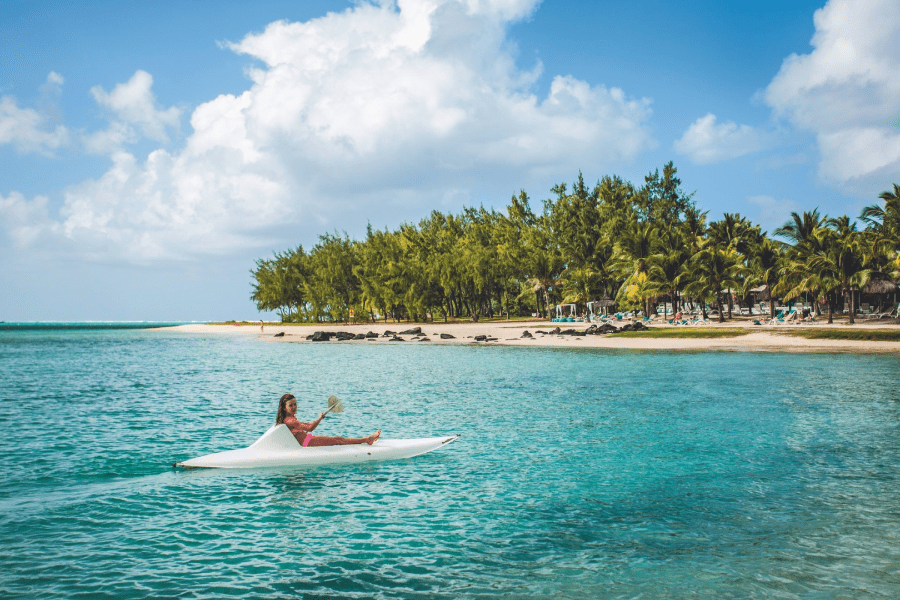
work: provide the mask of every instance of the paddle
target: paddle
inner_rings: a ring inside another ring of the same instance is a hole
[[[344,408],[342,402],[337,396],[333,395],[328,398],[328,403],[329,407],[324,414],[326,415],[330,412],[334,411],[336,413],[342,412]]]

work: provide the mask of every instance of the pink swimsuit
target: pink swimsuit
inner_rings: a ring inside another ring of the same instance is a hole
[[[296,437],[301,433],[306,434],[301,443],[302,447],[307,447],[313,437],[311,434],[299,428],[299,422],[296,418],[292,417],[286,417],[284,420],[284,424],[288,426],[292,434]]]

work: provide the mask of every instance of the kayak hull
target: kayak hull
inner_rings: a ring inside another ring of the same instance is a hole
[[[248,448],[210,454],[175,464],[176,467],[193,468],[254,468],[345,464],[408,458],[435,450],[455,440],[458,436],[409,439],[380,439],[371,445],[365,444],[313,447],[302,447],[287,427],[283,424],[272,427]]]

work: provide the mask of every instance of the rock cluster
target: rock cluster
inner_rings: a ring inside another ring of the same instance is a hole
[[[426,342],[431,340],[418,326],[398,333],[387,329],[382,335],[370,331],[365,334],[354,334],[346,332],[339,332],[317,331],[305,338],[313,342],[329,341],[333,338],[339,341],[356,340],[373,340],[379,338],[388,338],[388,340],[401,342],[406,341],[401,335],[412,336],[414,341]],[[641,322],[631,323],[618,328],[608,322],[600,325],[593,324],[583,330],[569,329],[561,330],[558,326],[549,331],[537,330],[536,334],[580,337],[591,335],[602,335],[626,331],[639,331],[649,329]],[[474,342],[492,342],[499,339],[482,334],[474,336]],[[456,339],[453,335],[446,333],[434,334],[443,340]],[[522,333],[521,338],[529,339],[535,336],[527,330]],[[285,335],[281,333],[275,336],[277,337]]]

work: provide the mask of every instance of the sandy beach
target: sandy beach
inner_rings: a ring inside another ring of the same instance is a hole
[[[717,323],[703,326],[680,326],[688,336],[691,329],[742,328],[751,330],[745,335],[717,338],[667,337],[661,338],[591,335],[579,336],[553,334],[554,329],[584,331],[589,326],[584,323],[552,323],[548,321],[469,323],[374,323],[350,325],[323,324],[319,325],[286,325],[278,323],[266,323],[262,332],[259,325],[191,324],[166,329],[190,333],[255,335],[275,343],[312,343],[305,338],[317,331],[359,334],[376,333],[378,338],[341,342],[335,339],[317,343],[382,344],[397,344],[384,332],[394,332],[406,343],[420,343],[424,337],[434,344],[468,344],[533,347],[636,349],[641,350],[693,350],[811,352],[900,353],[900,341],[868,341],[825,339],[810,339],[789,334],[793,331],[826,329],[848,331],[871,329],[900,332],[900,325],[860,320],[853,326],[840,321],[833,324],[758,326],[747,320],[736,320],[721,324]],[[400,333],[420,327],[423,336]],[[654,324],[650,327],[676,329],[668,324]],[[441,334],[453,335],[452,339],[441,339]],[[487,341],[475,340],[476,336],[486,336]],[[527,330],[533,337],[522,337]]]

